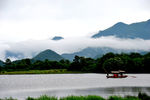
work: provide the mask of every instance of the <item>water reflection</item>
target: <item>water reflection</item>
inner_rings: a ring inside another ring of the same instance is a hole
[[[49,75],[0,75],[0,98],[9,97],[19,98],[17,99],[19,100],[23,100],[29,96],[34,97],[39,97],[40,95],[44,95],[62,97],[70,95],[98,95],[103,97],[107,97],[111,95],[118,95],[122,96],[127,95],[138,95],[139,92],[143,92],[148,94],[149,96],[150,94],[150,74],[135,74],[133,75],[137,77],[135,78],[130,77],[123,79],[107,79],[105,75],[106,74],[53,74]]]
[[[150,87],[111,87],[107,88],[95,88],[79,89],[65,89],[49,90],[33,91],[29,91],[13,92],[8,93],[10,92],[5,93],[7,94],[3,93],[3,97],[7,97],[12,96],[12,97],[21,98],[18,100],[22,100],[29,96],[36,97],[40,96],[41,95],[45,95],[45,94],[49,96],[53,96],[62,97],[70,95],[74,95],[78,96],[83,95],[97,95],[107,98],[109,96],[114,95],[118,95],[122,96],[129,95],[137,96],[139,92],[143,92],[148,94],[149,96],[150,94]]]

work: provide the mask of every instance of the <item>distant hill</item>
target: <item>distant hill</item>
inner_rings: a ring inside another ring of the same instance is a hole
[[[0,60],[0,66],[4,66],[4,62]]]
[[[58,61],[64,58],[60,56],[60,55],[53,51],[48,49],[48,50],[43,51],[41,52],[32,59],[35,60],[39,60],[44,61],[46,59],[53,61]]]
[[[21,53],[17,52],[19,53],[13,52],[6,50],[5,55],[6,60],[7,58],[12,57],[19,59],[23,59],[24,58],[24,54],[22,53]]]
[[[89,47],[87,48],[86,48],[78,52],[73,53],[69,54],[62,54],[61,56],[65,58],[65,59],[69,59],[71,62],[73,60],[75,55],[86,57],[96,58],[100,57],[109,52],[118,53],[124,53],[137,52],[143,54],[147,53],[146,52],[135,50],[130,50],[116,49],[111,48],[107,47],[99,48],[101,47],[97,48]]]
[[[90,47],[86,48],[78,52],[77,52],[70,54],[62,54],[62,58],[63,57],[72,61],[73,60],[75,55],[81,56],[94,58],[98,55],[102,55],[109,52],[116,52],[114,49],[110,48],[93,48]]]
[[[141,22],[130,24],[129,25],[122,22],[120,22],[105,30],[101,31],[100,31],[96,34],[91,37],[94,38],[98,38],[102,36],[115,36],[121,38],[133,38],[131,39],[135,38],[150,39],[150,18],[149,20],[142,22]]]
[[[89,48],[86,48],[78,52],[73,53],[69,54],[62,54],[62,58],[63,57],[72,61],[73,60],[75,55],[81,56],[94,58],[96,56],[102,52],[102,54],[103,54],[105,50],[103,52],[103,48],[93,48],[87,47]]]
[[[55,41],[60,40],[64,39],[64,38],[60,36],[56,36],[51,39],[53,40],[57,40]]]

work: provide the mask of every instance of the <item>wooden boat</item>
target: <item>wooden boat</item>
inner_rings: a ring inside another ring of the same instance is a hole
[[[121,70],[117,71],[111,71],[111,74],[114,74],[110,76],[109,75],[108,73],[106,77],[109,78],[125,78],[129,76],[125,75],[122,74],[126,72],[124,71]]]

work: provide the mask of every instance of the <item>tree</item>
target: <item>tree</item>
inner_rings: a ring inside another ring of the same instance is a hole
[[[114,58],[107,59],[103,64],[103,68],[108,72],[112,71],[113,70],[119,70],[123,68],[124,67],[122,67],[124,63],[123,63],[122,59],[118,57],[114,57]]]
[[[150,55],[149,57],[145,57],[143,60],[144,68],[143,66],[144,72],[150,73]]]
[[[11,61],[8,57],[5,62],[5,70],[11,71],[13,66],[11,65]]]
[[[141,54],[137,53],[132,53],[128,56],[131,58],[141,58],[143,56]]]
[[[8,57],[5,62],[6,65],[10,65],[11,63],[11,61]]]

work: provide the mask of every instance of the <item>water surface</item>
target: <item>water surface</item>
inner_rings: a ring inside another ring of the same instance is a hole
[[[112,95],[122,95],[120,96],[129,95],[137,95],[139,91],[140,92],[144,92],[150,95],[150,74],[131,74],[127,75],[129,76],[128,78],[116,79],[110,79],[112,78],[107,79],[105,74],[42,74],[38,75],[0,75],[0,98],[7,97],[12,97],[19,98],[19,100],[22,100],[28,96],[37,97],[45,94],[51,96],[55,96],[59,97],[71,95],[99,95],[105,97]]]

